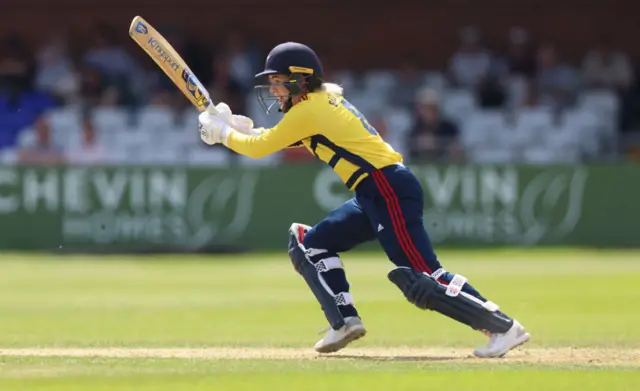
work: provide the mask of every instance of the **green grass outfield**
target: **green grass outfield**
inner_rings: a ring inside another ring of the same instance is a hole
[[[0,390],[302,390],[422,390],[452,388],[458,391],[499,390],[640,390],[640,251],[559,250],[444,251],[439,254],[447,269],[466,275],[483,294],[521,321],[532,334],[532,341],[500,360],[482,360],[470,356],[475,347],[486,343],[486,337],[437,314],[421,311],[409,304],[386,276],[392,264],[378,254],[351,254],[344,257],[353,294],[368,331],[367,336],[334,355],[317,356],[312,348],[327,323],[315,300],[284,254],[223,256],[60,256],[3,254],[0,263]]]

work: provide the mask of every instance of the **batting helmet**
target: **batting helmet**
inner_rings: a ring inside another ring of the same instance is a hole
[[[255,75],[256,78],[277,74],[282,74],[290,77],[287,82],[282,83],[289,91],[290,93],[286,103],[279,111],[287,112],[292,106],[292,97],[306,90],[311,90],[322,84],[323,70],[320,59],[314,51],[306,45],[294,42],[287,42],[278,45],[271,50],[268,55],[265,64],[265,69],[261,72]],[[270,84],[256,86],[260,103],[266,111],[268,113],[279,98],[274,96],[269,93]],[[265,101],[275,101],[268,106]]]

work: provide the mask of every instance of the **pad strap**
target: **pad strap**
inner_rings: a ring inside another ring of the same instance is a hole
[[[436,280],[437,280],[447,272],[445,269],[441,268],[439,268],[431,274],[431,277]]]
[[[315,263],[316,270],[320,273],[335,269],[342,269],[343,267],[342,261],[337,257],[331,257],[319,261]]]
[[[451,297],[455,297],[459,295],[462,291],[463,286],[467,283],[468,279],[466,277],[456,274],[448,284],[445,294]],[[438,281],[441,277],[447,273],[446,269],[439,268],[430,275],[434,280]]]
[[[340,306],[352,305],[355,303],[351,294],[347,292],[342,292],[334,296],[336,304]]]
[[[308,256],[311,258],[321,254],[327,253],[329,251],[325,249],[320,249],[310,248],[306,250]]]
[[[448,285],[445,294],[451,297],[456,297],[462,290],[463,285],[467,282],[466,278],[460,275],[456,274]]]

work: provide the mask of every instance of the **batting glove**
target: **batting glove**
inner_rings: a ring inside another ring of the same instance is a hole
[[[226,103],[222,102],[215,106],[215,108],[219,117],[228,124],[235,130],[246,135],[256,135],[262,133],[262,129],[254,129],[254,123],[252,119],[245,116],[232,114],[230,107]]]
[[[211,145],[218,143],[222,143],[226,146],[229,135],[233,130],[220,116],[211,114],[206,111],[199,114],[199,125],[200,137],[206,144]]]

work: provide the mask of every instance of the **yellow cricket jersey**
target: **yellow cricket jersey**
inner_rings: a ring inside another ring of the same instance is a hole
[[[306,99],[293,106],[276,126],[270,129],[264,129],[260,135],[250,136],[231,131],[226,145],[235,152],[254,158],[260,158],[294,145],[304,146],[322,161],[332,167],[348,188],[352,190],[374,170],[393,164],[402,162],[402,156],[383,140],[377,132],[358,111],[355,107],[345,99],[325,92],[309,93]]]

